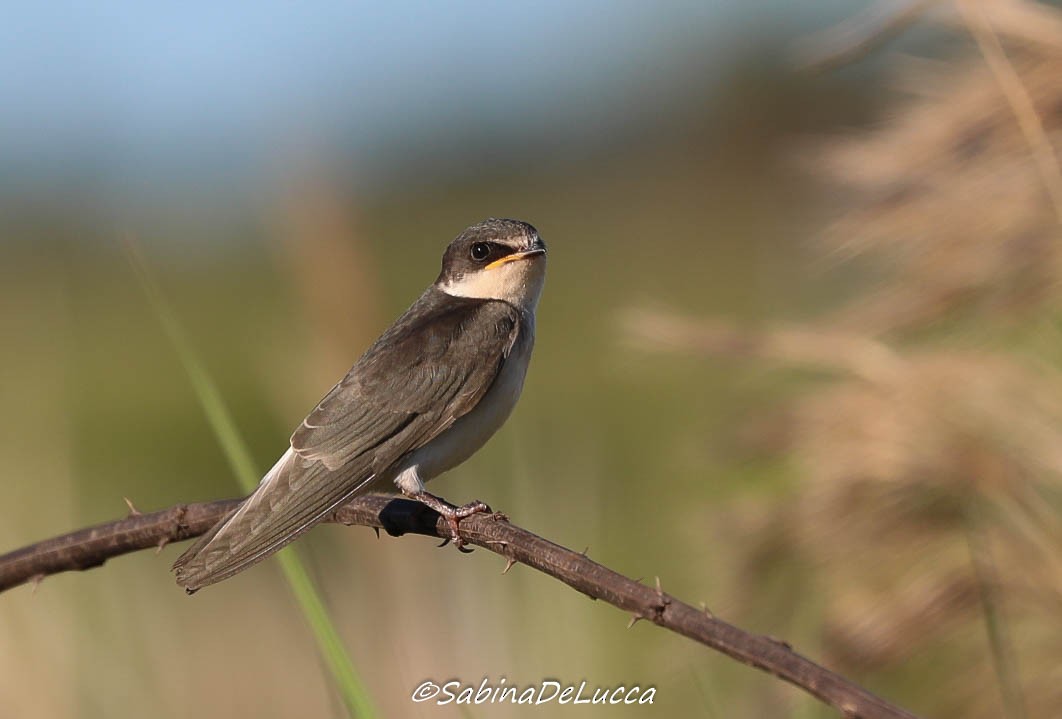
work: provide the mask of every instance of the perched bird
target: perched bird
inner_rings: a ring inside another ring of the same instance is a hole
[[[425,482],[465,461],[484,444],[507,419],[521,392],[534,342],[536,309],[545,279],[546,247],[533,226],[521,221],[491,218],[467,228],[446,248],[439,277],[363,355],[292,433],[290,446],[247,499],[194,544],[173,564],[178,583],[190,593],[229,577],[272,554],[327,517],[332,511],[361,493],[394,489],[437,510],[448,521],[454,543],[460,547],[459,520],[488,508],[478,501],[458,508],[425,491]]]

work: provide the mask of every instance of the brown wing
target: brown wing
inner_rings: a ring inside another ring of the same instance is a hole
[[[378,474],[437,436],[476,406],[495,380],[516,339],[520,327],[518,310],[502,302],[448,297],[441,303],[430,288],[367,352],[313,410],[291,437],[291,447],[242,506],[182,555],[175,565],[178,581],[190,591],[225,578],[278,550],[366,487]]]

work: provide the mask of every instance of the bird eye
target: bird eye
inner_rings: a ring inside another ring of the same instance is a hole
[[[491,255],[491,246],[487,243],[476,243],[472,245],[470,253],[472,259],[477,262],[483,262]]]

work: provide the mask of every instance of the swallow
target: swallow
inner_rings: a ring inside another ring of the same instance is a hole
[[[478,501],[457,507],[426,491],[425,483],[467,460],[505,423],[521,393],[534,344],[536,311],[545,280],[547,248],[534,227],[520,220],[490,218],[465,229],[446,248],[438,278],[368,349],[291,434],[289,448],[263,478],[254,492],[180,556],[173,567],[179,584],[189,593],[234,575],[278,551],[358,495],[372,491],[395,491],[426,504],[447,519],[453,541],[460,549],[459,520],[490,508]]]

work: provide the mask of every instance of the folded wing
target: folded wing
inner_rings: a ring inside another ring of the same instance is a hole
[[[422,447],[474,408],[493,384],[516,339],[520,324],[518,311],[503,302],[448,297],[445,303],[433,301],[431,288],[367,352],[313,410],[291,437],[291,446],[243,504],[182,555],[174,565],[178,582],[190,592],[228,577],[275,552],[362,491],[378,476],[408,453]]]

